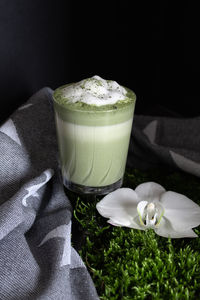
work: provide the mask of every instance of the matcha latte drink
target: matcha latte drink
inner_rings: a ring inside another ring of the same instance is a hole
[[[68,84],[56,89],[53,95],[55,112],[56,124],[61,164],[62,177],[64,185],[70,190],[80,193],[106,194],[118,188],[122,185],[123,178],[126,162],[132,123],[136,97],[132,91],[119,85],[116,81],[105,80],[98,76],[80,81],[79,83]]]

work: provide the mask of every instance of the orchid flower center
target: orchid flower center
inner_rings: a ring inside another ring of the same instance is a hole
[[[149,203],[146,207],[146,209],[143,221],[144,223],[146,222],[145,226],[151,226],[156,224],[157,220],[157,218],[156,220],[158,214],[157,211],[156,207],[154,203]]]
[[[140,224],[148,228],[155,228],[159,226],[161,220],[164,213],[164,210],[161,204],[150,202],[150,203],[146,201],[140,201],[138,204],[137,209],[139,216]]]

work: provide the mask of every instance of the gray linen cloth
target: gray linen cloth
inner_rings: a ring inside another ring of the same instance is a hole
[[[74,300],[82,300],[99,299],[89,274],[81,259],[71,244],[71,217],[72,211],[70,203],[65,194],[59,179],[57,156],[57,148],[53,109],[51,104],[52,90],[48,88],[44,88],[30,98],[28,102],[17,110],[0,128],[0,300],[27,300],[31,299]]]
[[[178,169],[200,177],[200,117],[188,118],[160,117],[146,116],[135,116],[129,150],[129,154],[128,163],[129,167],[134,167],[142,169],[153,168],[157,168],[163,166],[173,169]]]
[[[58,155],[52,103],[52,89],[44,88],[29,99],[27,103],[19,108],[0,128],[0,300],[27,300],[31,299],[80,300],[98,299],[94,285],[80,257],[71,245],[71,217],[72,211],[70,203],[65,194],[59,177],[58,164]],[[128,166],[143,169],[151,167],[158,167],[165,164],[171,167],[175,167],[200,177],[200,139],[199,134],[200,118],[182,119],[140,116],[135,115],[129,150]]]

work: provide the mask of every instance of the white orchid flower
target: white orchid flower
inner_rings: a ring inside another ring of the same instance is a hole
[[[127,188],[121,188],[105,196],[101,201],[97,203],[96,207],[99,213],[104,217],[109,218],[108,223],[109,223],[115,226],[123,226],[143,230],[151,228],[159,235],[165,237],[177,238],[192,237],[199,237],[192,229],[200,224],[200,207],[195,203],[184,195],[171,191],[167,191],[159,184],[152,182],[147,182],[142,184],[141,184],[134,190]]]

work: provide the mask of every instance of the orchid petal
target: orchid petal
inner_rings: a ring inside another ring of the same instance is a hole
[[[101,201],[97,203],[96,207],[99,213],[104,217],[109,218],[110,223],[111,223],[120,224],[116,226],[131,226],[133,222],[134,217],[138,215],[137,211],[138,197],[136,193],[132,189],[126,188],[121,188],[119,189],[114,191],[104,197]],[[137,226],[137,224],[134,225]]]
[[[146,205],[147,207],[148,202],[146,201],[140,201],[137,206],[137,210],[139,217],[140,224],[144,226],[143,217],[144,212]]]
[[[131,225],[128,227],[141,230],[146,230],[146,228],[143,224],[142,227],[140,221],[138,214],[137,217],[136,215],[132,221]]]
[[[174,229],[174,230],[179,231],[184,231],[188,229],[188,230],[199,225],[200,225],[200,207],[194,202],[185,196],[175,192],[169,191],[165,193],[161,196],[160,204],[161,202],[165,210],[164,216],[171,222]]]
[[[168,237],[173,238],[183,238],[187,237],[191,238],[198,237],[195,232],[191,229],[184,230],[180,231],[174,230],[174,228],[172,226],[171,222],[164,217],[163,217],[160,223],[160,225],[159,227],[154,229],[154,231],[159,235],[168,238]]]
[[[106,222],[114,226],[124,226],[124,224],[123,224],[118,221],[112,220],[114,219],[110,219]]]
[[[160,185],[154,182],[147,182],[141,184],[136,187],[135,191],[140,199],[141,200],[151,202],[159,201],[161,196],[166,190]]]
[[[164,212],[164,207],[158,202],[157,201],[156,206],[158,215],[157,218],[157,222],[156,226],[160,226],[159,225],[161,221],[165,211]]]
[[[126,219],[126,223],[125,225],[125,220],[123,219],[120,220],[119,217],[117,220],[113,219],[109,219],[107,222],[112,225],[114,226],[118,226],[123,227],[123,226],[127,227],[141,230],[145,230],[145,229],[144,225],[143,228],[140,224],[138,216],[137,216],[129,222],[129,225],[127,220]]]

